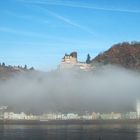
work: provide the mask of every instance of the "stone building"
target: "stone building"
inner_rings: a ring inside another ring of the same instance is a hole
[[[84,62],[79,62],[77,59],[77,52],[73,52],[69,54],[65,54],[65,56],[63,57],[59,66],[60,69],[69,69],[73,68],[80,69],[86,71],[87,71],[91,69],[91,64]]]

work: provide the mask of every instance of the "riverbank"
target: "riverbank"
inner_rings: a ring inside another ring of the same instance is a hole
[[[127,120],[50,120],[46,121],[34,120],[0,120],[0,124],[5,124],[3,125],[10,124],[27,124],[31,125],[29,124],[34,125],[87,125],[102,124],[119,124],[117,123],[124,124],[140,124],[140,120],[129,119]]]

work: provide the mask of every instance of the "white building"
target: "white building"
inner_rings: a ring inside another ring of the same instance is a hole
[[[67,114],[67,119],[71,120],[72,119],[79,119],[79,118],[78,114],[70,113]]]
[[[61,120],[62,118],[62,114],[60,113],[45,113],[41,115],[40,114],[40,119],[41,121],[54,120]]]
[[[26,119],[26,114],[22,112],[19,114],[12,112],[5,112],[4,115],[4,119],[11,120],[22,120]]]
[[[4,119],[7,120],[38,120],[39,118],[40,117],[30,114],[31,115],[27,115],[23,112],[22,112],[18,114],[19,113],[9,112],[4,112]]]
[[[136,105],[137,118],[140,118],[140,100],[137,100]]]
[[[93,119],[92,115],[86,114],[87,115],[83,115],[82,118],[82,119],[87,120],[92,120]]]

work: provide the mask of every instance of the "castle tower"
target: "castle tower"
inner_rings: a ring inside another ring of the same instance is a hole
[[[70,55],[70,61],[72,64],[76,64],[77,62],[77,52],[72,52]]]
[[[69,55],[71,56],[72,56],[72,57],[77,59],[77,52],[73,52]]]

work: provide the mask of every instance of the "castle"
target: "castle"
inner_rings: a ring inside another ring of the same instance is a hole
[[[65,56],[63,57],[59,66],[60,69],[66,69],[75,68],[80,69],[86,71],[90,70],[91,69],[91,65],[88,61],[84,62],[79,62],[77,59],[77,52],[73,52],[69,54],[65,54]],[[88,58],[90,62],[90,57],[89,54],[87,60]]]

